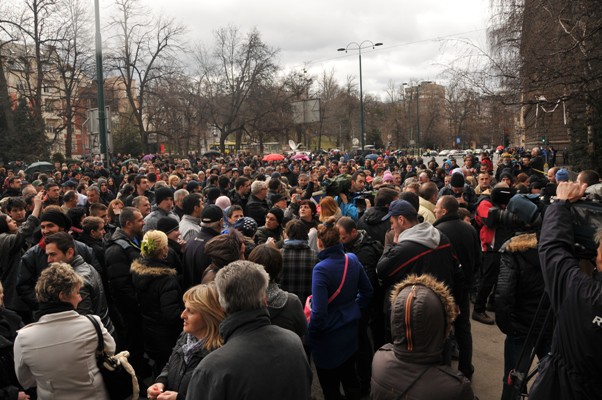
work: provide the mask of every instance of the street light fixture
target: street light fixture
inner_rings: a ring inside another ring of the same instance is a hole
[[[360,92],[360,138],[361,148],[363,151],[365,147],[364,116],[363,89],[362,80],[362,58],[361,54],[362,49],[370,48],[374,49],[375,47],[383,45],[381,42],[375,43],[369,40],[365,40],[360,43],[354,42],[350,42],[346,47],[342,48],[338,48],[337,51],[345,51],[346,53],[350,50],[357,50],[359,54],[359,70]]]

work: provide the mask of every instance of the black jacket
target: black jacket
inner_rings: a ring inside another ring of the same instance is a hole
[[[354,241],[344,244],[345,252],[350,252],[356,254],[368,277],[373,288],[378,288],[378,278],[376,270],[377,265],[383,253],[383,246],[379,241],[372,239],[366,231],[362,230],[358,230],[358,235]]]
[[[431,230],[438,231],[428,223],[424,222],[404,231],[400,242],[385,249],[383,254],[377,265],[377,274],[383,286],[387,289],[401,281],[410,274],[422,275],[427,273],[432,275],[438,280],[446,284],[457,299],[462,285],[461,272],[453,257],[450,240],[442,233],[427,232],[430,236],[423,240],[425,236],[417,237],[413,233]]]
[[[139,313],[137,305],[135,291],[131,281],[130,267],[133,261],[140,257],[140,249],[139,244],[134,241],[118,228],[107,243],[105,253],[106,268],[111,298],[123,318],[138,317]]]
[[[164,354],[163,359],[167,359],[182,329],[182,323],[180,317],[182,309],[181,301],[182,295],[176,274],[176,270],[161,260],[143,257],[134,261],[131,267],[132,281],[136,294],[139,309],[142,317],[145,349],[156,362],[155,354]]]
[[[252,218],[256,221],[259,227],[265,226],[265,217],[269,209],[268,204],[266,200],[260,200],[252,194],[247,202],[245,212],[245,216]]]
[[[70,263],[76,273],[83,278],[84,284],[80,290],[80,294],[82,299],[77,308],[77,312],[82,315],[86,315],[90,314],[99,316],[104,326],[111,335],[114,335],[115,329],[110,318],[105,293],[100,274],[96,270],[83,260],[82,256],[76,255],[74,259]]]
[[[550,307],[549,298],[544,292],[544,282],[537,249],[537,239],[535,233],[518,235],[506,242],[501,249],[502,254],[497,284],[495,288],[496,322],[501,331],[507,335],[526,337],[533,322],[542,294],[544,297],[542,307],[536,322],[534,334],[538,335],[542,328],[547,311]],[[549,317],[549,322],[546,327],[543,338],[549,340],[552,335],[553,319]]]
[[[78,240],[91,248],[100,265],[102,269],[101,275],[106,275],[105,256],[105,250],[104,243],[102,239],[96,239],[87,234],[83,232],[79,235]]]
[[[44,244],[37,244],[31,248],[23,255],[19,268],[19,282],[17,286],[17,292],[25,304],[33,311],[37,310],[39,305],[35,296],[35,285],[42,271],[47,268],[48,264]],[[75,246],[76,254],[80,255],[85,262],[89,264],[100,273],[102,269],[91,248],[75,239]]]
[[[529,396],[530,400],[553,399],[602,399],[602,381],[599,376],[602,369],[602,323],[602,283],[587,276],[579,269],[579,261],[574,255],[574,237],[570,207],[570,203],[563,201],[555,201],[546,211],[540,236],[539,253],[545,287],[557,319],[553,337],[551,354],[540,362],[538,375]]]
[[[174,391],[178,393],[177,400],[185,400],[190,380],[195,369],[202,359],[210,353],[203,347],[193,353],[190,358],[187,365],[184,360],[184,354],[182,348],[187,339],[187,334],[182,331],[174,347],[168,362],[164,367],[162,372],[156,379],[156,383],[163,383],[165,386],[165,391]]]
[[[204,254],[204,248],[206,243],[211,239],[219,235],[220,233],[208,227],[202,227],[200,233],[187,243],[184,253],[183,258],[182,291],[186,291],[193,286],[201,283],[204,270],[211,264],[211,259]]]
[[[199,400],[210,399],[270,399],[309,400],[311,396],[311,384],[312,374],[300,339],[295,333],[270,324],[270,320],[266,309],[232,312],[220,325],[220,332],[224,340],[224,345],[204,358],[194,372],[189,385],[187,398]]]
[[[37,217],[30,215],[24,223],[19,227],[19,231],[15,234],[6,233],[0,234],[0,280],[3,284],[5,295],[5,303],[8,308],[19,311],[29,311],[28,307],[20,298],[17,294],[17,287],[19,279],[19,267],[20,261],[27,248],[26,242],[32,238],[34,231],[40,222]]]
[[[23,327],[20,317],[12,311],[5,309],[0,309],[0,400],[17,400],[19,391],[23,391],[18,381],[15,373],[13,345],[17,330]]]
[[[364,215],[359,220],[358,229],[364,229],[369,235],[369,236],[378,241],[383,245],[385,244],[385,235],[390,229],[390,219],[382,220],[384,216],[388,213],[388,208],[377,206],[378,207],[373,207],[365,211]]]
[[[248,197],[242,197],[235,189],[231,189],[228,196],[230,198],[231,204],[232,205],[237,205],[241,206],[244,211],[248,201]]]
[[[464,285],[468,288],[472,287],[472,284],[474,272],[479,271],[482,257],[479,238],[476,230],[470,225],[461,220],[457,214],[445,215],[437,220],[433,225],[447,237],[452,244],[452,250],[459,261],[464,275]]]

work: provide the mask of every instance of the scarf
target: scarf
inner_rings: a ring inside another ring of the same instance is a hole
[[[36,323],[41,317],[45,315],[68,311],[74,311],[73,304],[64,302],[58,301],[56,302],[44,303],[40,303],[39,309],[34,314]]]
[[[190,334],[186,334],[186,343],[182,347],[184,357],[184,361],[186,365],[188,365],[193,355],[205,344],[205,340],[203,339],[200,340]]]
[[[286,303],[288,298],[287,293],[279,288],[278,284],[274,283],[275,282],[270,282],[267,289],[267,302],[269,307],[279,309],[284,307]]]

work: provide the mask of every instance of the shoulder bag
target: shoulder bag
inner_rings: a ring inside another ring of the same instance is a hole
[[[92,323],[97,333],[98,343],[96,355],[97,359],[97,364],[103,379],[108,395],[111,400],[121,400],[136,397],[134,392],[138,392],[137,381],[133,370],[127,361],[127,358],[119,358],[115,356],[109,356],[104,349],[104,341],[99,323],[95,318],[89,315],[85,315]],[[127,368],[124,367],[123,363],[127,364]]]

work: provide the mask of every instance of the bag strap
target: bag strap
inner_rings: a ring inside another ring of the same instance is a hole
[[[404,390],[397,398],[399,400],[401,400],[406,394],[414,385],[430,368],[430,366],[427,366]]]
[[[97,350],[100,355],[104,350],[104,341],[102,335],[101,329],[98,322],[95,318],[89,315],[85,315],[85,317],[89,319],[92,323],[94,326],[96,331],[98,344],[97,346]]]
[[[345,266],[341,282],[339,286],[335,292],[329,297],[328,302],[329,303],[330,303],[338,296],[341,291],[345,281],[347,273],[348,268],[348,264],[349,258],[347,254],[345,254]]]

